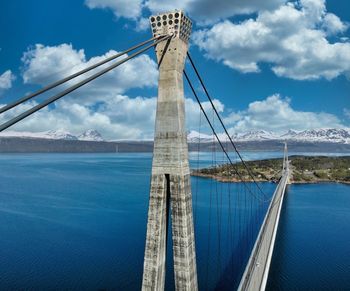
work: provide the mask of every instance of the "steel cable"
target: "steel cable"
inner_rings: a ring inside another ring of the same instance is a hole
[[[62,84],[75,78],[100,66],[115,59],[128,53],[147,44],[152,41],[165,37],[166,36],[161,36],[159,37],[154,37],[132,47],[120,53],[114,55],[86,68],[60,80],[50,84],[43,88],[29,95],[25,96],[22,98],[1,108],[0,109],[0,114],[5,112],[24,102],[25,102]]]
[[[250,169],[246,164],[244,160],[238,150],[236,146],[228,132],[219,114],[216,109],[216,108],[208,91],[196,67],[189,53],[187,53],[187,55],[194,70],[206,94],[208,99],[210,102],[225,132],[225,133],[229,139],[230,142],[234,149],[237,153],[242,163],[246,169],[248,173],[252,179],[254,183],[265,198],[267,198],[267,196],[263,191],[259,185],[257,183]]]
[[[136,52],[129,56],[100,71],[76,84],[53,96],[49,98],[43,102],[37,105],[17,116],[6,122],[0,126],[0,132],[17,123],[27,117],[59,99],[68,94],[97,78],[101,76],[122,64],[137,56],[147,50],[161,42],[171,38],[172,36],[171,34],[160,39]]]
[[[199,105],[213,133],[221,148],[225,154],[228,160],[233,167],[234,170],[239,177],[240,179],[243,183],[245,187],[249,192],[252,195],[257,199],[258,199],[262,202],[267,202],[271,200],[272,199],[263,199],[256,195],[255,194],[247,185],[242,176],[237,169],[235,164],[232,161],[230,157],[226,151],[214,128],[205,111],[191,82],[185,70],[183,71],[184,75]]]

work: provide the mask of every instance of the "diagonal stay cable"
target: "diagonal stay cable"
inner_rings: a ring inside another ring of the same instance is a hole
[[[204,109],[192,84],[185,70],[183,72],[186,79],[203,113],[211,129],[221,148],[225,154],[229,162],[233,167],[234,170],[239,177],[242,181],[245,187],[249,192],[254,197],[262,202],[266,202],[271,200],[270,198],[266,199],[262,199],[253,192],[244,180],[242,176],[237,169],[235,164],[232,161],[230,157],[224,147],[215,130],[209,118]]]
[[[155,40],[163,39],[166,35],[161,35],[163,36],[154,37],[136,45],[124,51],[107,58],[99,62],[75,73],[60,80],[50,84],[43,88],[33,93],[23,97],[1,108],[0,109],[0,114],[5,112],[24,102],[25,102],[39,95],[60,85],[77,77],[98,67],[117,58],[126,54],[147,44]]]
[[[161,42],[167,40],[172,37],[173,37],[171,34],[160,39],[136,52],[129,56],[100,71],[78,83],[66,89],[60,93],[49,98],[43,102],[35,106],[1,125],[0,126],[0,132],[15,124],[20,121],[50,104],[56,101],[66,95],[72,92],[86,84],[108,72],[122,64],[137,56],[142,53]]]
[[[194,63],[189,53],[187,53],[187,55],[194,70],[211,104],[225,132],[225,133],[228,137],[230,142],[234,149],[237,153],[242,163],[248,172],[254,183],[265,198],[267,198],[267,196],[258,184],[255,179],[250,169],[245,162],[238,150],[236,146],[228,132],[221,118],[214,105],[211,97]]]

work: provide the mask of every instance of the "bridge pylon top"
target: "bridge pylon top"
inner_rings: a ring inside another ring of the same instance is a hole
[[[154,15],[149,18],[152,30],[153,36],[155,37],[163,35],[172,35],[176,38],[181,38],[184,42],[188,43],[189,39],[192,29],[192,21],[185,15],[183,11],[179,10],[175,10],[175,11]]]

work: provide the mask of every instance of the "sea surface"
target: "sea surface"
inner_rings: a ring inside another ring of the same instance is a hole
[[[140,290],[142,275],[152,154],[120,154],[0,154],[0,290]],[[289,186],[284,203],[268,283],[267,290],[350,290],[350,185],[330,183],[328,184],[298,185]],[[221,183],[208,179],[192,177],[192,186],[198,277],[200,290],[232,290],[238,284],[267,206],[255,200],[243,184]],[[191,168],[210,166],[225,161],[221,154],[191,153]],[[167,258],[166,290],[173,290],[172,252],[170,247]],[[281,152],[243,152],[245,159],[281,157]],[[276,185],[272,183],[260,183],[265,192],[271,196]]]

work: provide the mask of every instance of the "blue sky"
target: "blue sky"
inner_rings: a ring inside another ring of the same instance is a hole
[[[184,9],[195,24],[190,47],[190,51],[231,132],[265,129],[281,133],[291,128],[298,130],[325,127],[350,127],[350,33],[348,28],[350,21],[350,2],[345,0],[304,0],[287,2],[282,0],[215,1],[207,0],[181,0],[171,1],[149,0],[79,0],[73,1],[13,0],[0,2],[0,104],[5,104],[96,61],[116,51],[121,51],[151,36],[147,20],[150,14],[179,8]],[[77,92],[17,125],[13,130],[26,131],[40,131],[62,129],[76,133],[92,128],[99,130],[106,139],[152,138],[157,89],[157,72],[154,53],[151,49],[147,55],[142,56],[98,81]],[[186,90],[187,129],[192,130],[198,127],[198,107],[192,99],[190,92]],[[34,101],[1,116],[0,121],[4,121],[41,100]]]

